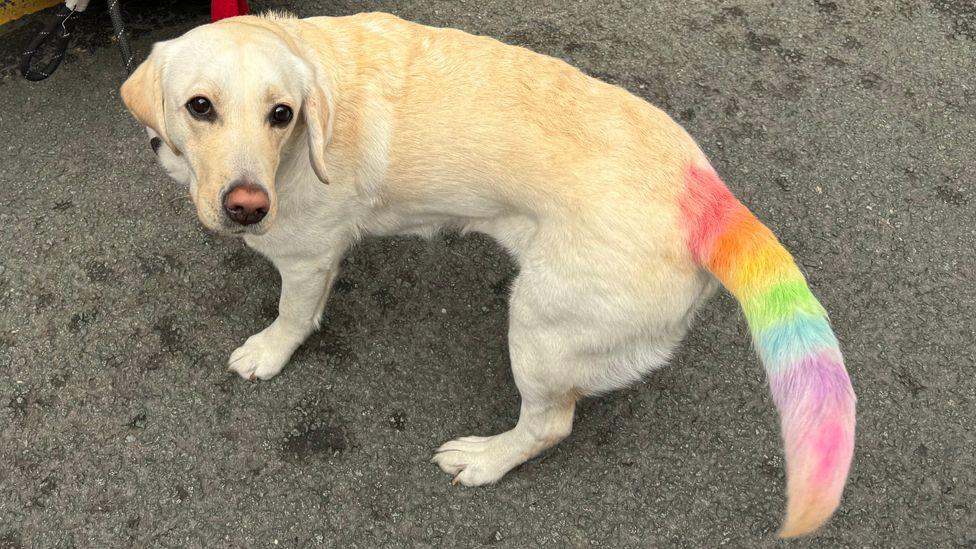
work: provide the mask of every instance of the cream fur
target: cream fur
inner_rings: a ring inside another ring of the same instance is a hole
[[[703,157],[693,140],[663,112],[623,90],[587,76],[561,61],[456,30],[422,27],[383,13],[339,18],[241,17],[194,29],[182,37],[160,45],[121,90],[124,99],[141,123],[166,135],[159,159],[173,177],[189,185],[202,223],[217,231],[241,233],[248,245],[270,259],[283,277],[278,319],[231,354],[230,368],[246,378],[267,379],[279,373],[295,350],[316,327],[341,258],[350,245],[366,235],[431,234],[444,228],[488,233],[513,255],[521,269],[511,291],[509,339],[512,371],[523,401],[516,427],[495,436],[461,438],[444,444],[432,459],[458,482],[469,486],[490,483],[570,434],[576,399],[622,387],[664,364],[686,331],[696,307],[715,289],[715,283],[691,258],[680,227],[678,199],[686,165]],[[232,180],[248,177],[268,189],[273,207],[264,222],[244,230],[221,216],[220,194]],[[209,96],[220,114],[219,122],[207,125],[192,119],[181,106],[196,93]],[[287,130],[271,130],[265,119],[275,102],[290,103],[297,117]],[[150,99],[162,96],[162,120],[156,119]]]

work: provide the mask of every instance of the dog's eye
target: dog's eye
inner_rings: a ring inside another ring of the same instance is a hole
[[[198,118],[209,118],[213,116],[213,108],[210,100],[202,96],[195,96],[186,103],[187,110],[194,116]]]
[[[280,104],[274,107],[269,115],[270,123],[274,126],[285,126],[290,122],[293,116],[293,111],[289,106]]]

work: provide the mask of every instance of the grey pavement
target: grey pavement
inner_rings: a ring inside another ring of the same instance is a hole
[[[367,240],[349,256],[320,330],[278,378],[251,384],[224,370],[230,351],[274,318],[279,281],[272,267],[235,240],[214,236],[200,227],[185,193],[157,168],[142,131],[124,110],[117,93],[123,74],[103,14],[93,20],[105,28],[81,40],[56,76],[30,84],[8,73],[0,84],[0,547],[316,547],[436,546],[771,547],[785,503],[783,465],[775,413],[740,312],[725,293],[711,300],[670,365],[629,389],[582,403],[572,437],[489,488],[461,489],[428,461],[433,448],[456,436],[505,431],[517,417],[518,400],[506,355],[506,291],[515,267],[490,240],[479,236]],[[288,0],[254,6],[284,8],[304,16],[382,9],[422,23],[458,27],[559,57],[662,106],[695,135],[731,188],[792,250],[830,314],[859,396],[858,442],[850,483],[838,515],[814,538],[790,544],[800,547],[976,547],[976,291],[973,284],[976,265],[976,5],[967,0],[641,2],[361,1]],[[173,3],[166,9],[191,11],[142,19],[131,4],[137,53],[206,20],[205,10]],[[0,59],[8,63],[35,18],[0,29]]]

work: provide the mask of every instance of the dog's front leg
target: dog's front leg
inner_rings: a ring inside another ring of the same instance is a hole
[[[279,315],[273,323],[262,331],[252,336],[231,354],[228,367],[246,379],[270,379],[280,372],[293,353],[317,326],[322,313],[332,284],[338,271],[339,255],[330,257],[298,260],[292,259],[275,261],[282,279],[282,288],[279,303]]]

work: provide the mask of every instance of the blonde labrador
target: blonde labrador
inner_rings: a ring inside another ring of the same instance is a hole
[[[432,460],[464,486],[490,483],[570,434],[577,399],[626,386],[664,364],[685,333],[696,310],[721,282],[741,302],[779,410],[787,464],[788,508],[781,536],[803,535],[817,529],[839,505],[853,451],[855,397],[827,318],[792,259],[775,238],[723,185],[694,141],[663,112],[623,90],[587,76],[559,60],[455,30],[425,27],[379,13],[340,18],[239,17],[196,28],[179,38],[156,44],[150,56],[121,88],[122,99],[139,122],[150,129],[160,162],[174,178],[188,184],[201,222],[219,233],[237,234],[276,265],[282,279],[278,318],[232,353],[229,367],[247,379],[275,377],[318,323],[341,258],[350,245],[366,235],[431,234],[443,229],[488,233],[514,257],[521,270],[511,289],[509,341],[511,367],[522,400],[516,427],[495,436],[469,436],[445,443]]]

